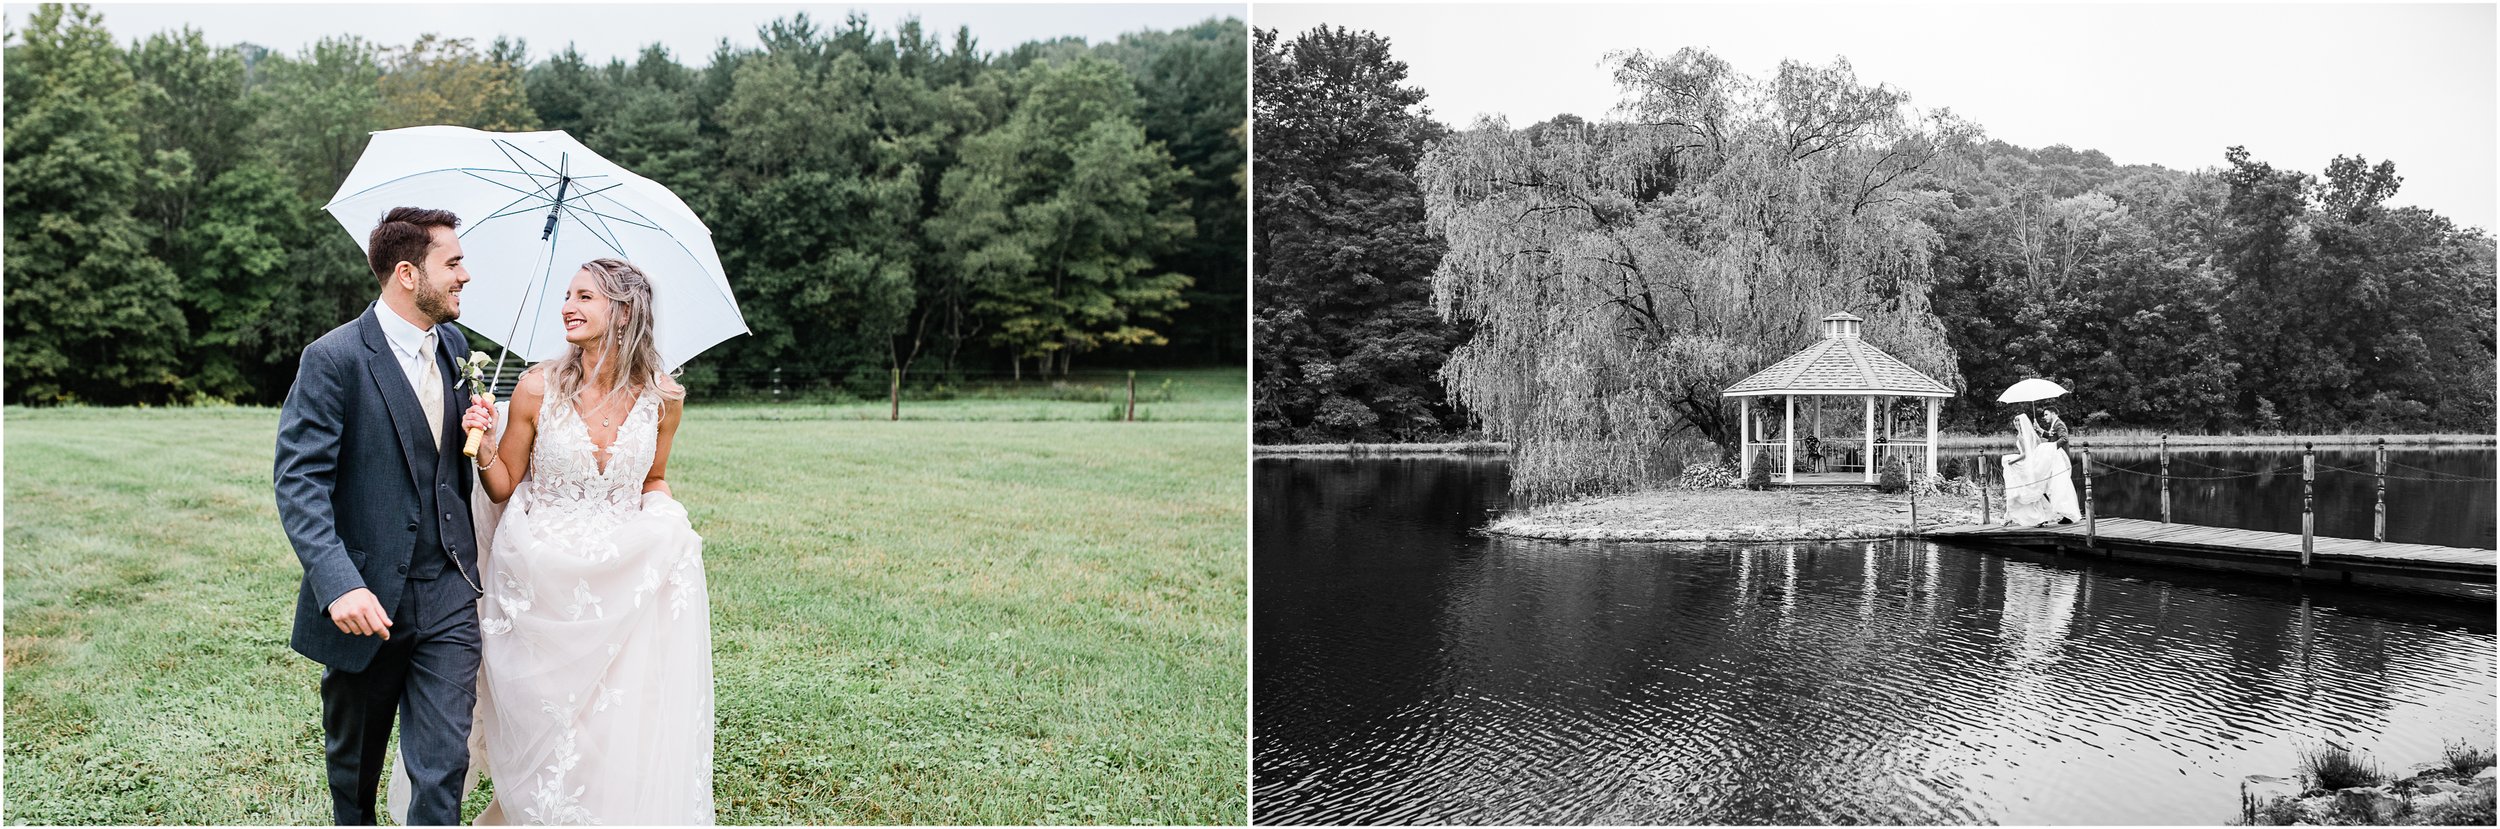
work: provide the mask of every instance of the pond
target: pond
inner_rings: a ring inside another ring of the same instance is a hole
[[[2487,748],[2494,728],[2494,623],[2489,603],[2452,603],[2264,579],[1906,541],[1785,544],[1568,543],[1489,538],[1473,531],[1506,505],[1507,467],[1497,460],[1259,459],[1254,470],[1254,820],[1259,823],[2208,824],[2236,818],[2240,777],[2290,774],[2298,748],[2331,739],[2365,752],[2392,770],[2438,758],[2443,740],[2465,738]],[[2417,506],[2490,511],[2488,488],[2478,505],[2453,502],[2455,488],[2415,494]],[[2477,519],[2423,519],[2426,528]]]

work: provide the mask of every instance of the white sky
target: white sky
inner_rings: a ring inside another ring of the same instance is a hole
[[[660,43],[683,65],[706,66],[722,38],[740,46],[758,46],[756,30],[765,23],[804,11],[821,27],[838,27],[850,10],[865,12],[876,29],[889,33],[907,17],[915,16],[947,46],[957,26],[969,26],[980,50],[1000,53],[1027,41],[1075,35],[1099,44],[1138,30],[1183,28],[1211,18],[1248,16],[1242,3],[1150,4],[822,4],[600,3],[548,4],[331,4],[93,3],[105,25],[122,44],[187,25],[200,29],[209,44],[256,43],[291,55],[323,36],[353,34],[381,44],[406,44],[425,32],[473,39],[481,50],[499,34],[527,39],[533,61],[558,52],[570,41],[595,66],[613,58],[633,59],[645,45]],[[13,2],[4,7],[9,31],[20,29],[36,5]]]
[[[1479,114],[1500,114],[1519,127],[1566,112],[1593,119],[1605,116],[1618,99],[1602,57],[1610,50],[1641,48],[1663,56],[1685,46],[1704,46],[1752,77],[1768,77],[1786,57],[1821,63],[1846,55],[1862,83],[1886,83],[1911,94],[1914,106],[1952,109],[2008,143],[2035,148],[2056,144],[2103,151],[2120,164],[2147,163],[2184,171],[2223,165],[2225,148],[2243,144],[2263,163],[2318,174],[2339,153],[2394,161],[2405,182],[2391,204],[2428,206],[2462,225],[2494,229],[2500,62],[2496,62],[2494,5],[1802,5],[1334,5],[1258,2],[1250,21],[1287,39],[1323,23],[1382,33],[1439,120],[1463,128]]]

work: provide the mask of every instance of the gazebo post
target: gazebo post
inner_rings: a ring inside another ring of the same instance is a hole
[[[1749,479],[1752,455],[1750,449],[1752,442],[1750,412],[1750,396],[1740,397],[1739,449],[1740,461],[1740,479]]]
[[[1938,435],[1938,417],[1941,398],[1926,397],[1926,439],[1927,443],[1926,472],[1929,476],[1937,475]]]
[[[1794,453],[1795,449],[1794,421],[1796,394],[1785,395],[1786,411],[1783,427],[1784,454],[1783,459],[1785,482],[1793,485],[1795,481]]]
[[[1813,396],[1811,406],[1811,412],[1812,428],[1809,435],[1817,441],[1818,451],[1825,452],[1824,457],[1828,458],[1828,447],[1823,446],[1821,440],[1823,434],[1821,416],[1823,408],[1821,401],[1821,396]],[[1821,472],[1822,468],[1818,466],[1817,473]],[[1810,456],[1809,463],[1814,460]]]
[[[1875,420],[1876,395],[1865,395],[1865,418],[1863,439],[1865,446],[1865,452],[1862,459],[1863,482],[1871,484],[1876,481],[1875,470],[1877,462]]]

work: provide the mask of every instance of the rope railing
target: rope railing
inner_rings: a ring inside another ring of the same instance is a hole
[[[2159,453],[2160,472],[2147,472],[2092,461],[2089,443],[2082,446],[2082,463],[2062,473],[2020,483],[1984,481],[1986,466],[1975,454],[1972,468],[1963,478],[1980,485],[1983,523],[1988,521],[1995,494],[2039,485],[2063,478],[2077,479],[2083,484],[2082,510],[2085,520],[2088,547],[2097,543],[2097,518],[2093,505],[2093,481],[2115,475],[2154,479],[2160,482],[2160,521],[2171,524],[2171,481],[2220,481],[2299,473],[2302,479],[2302,566],[2308,566],[2314,551],[2316,503],[2315,483],[2319,472],[2368,476],[2377,480],[2372,541],[2385,542],[2387,480],[2439,483],[2489,483],[2496,478],[2445,472],[2388,460],[2384,440],[2377,442],[2374,470],[2317,464],[2315,446],[2304,444],[2300,464],[2253,471],[2241,470],[2181,459],[2181,463],[2226,475],[2180,475],[2169,472],[2171,461],[2167,437],[2163,435]],[[2386,470],[2390,465],[2427,475],[2391,474]]]
[[[2209,481],[2234,480],[2299,472],[2301,467],[2296,466],[2219,476],[2191,476],[2171,474],[2149,473],[2104,464],[2104,472],[2095,475],[2123,474],[2155,479]]]
[[[2385,478],[2389,479],[2422,482],[2457,482],[2461,483],[2494,482],[2495,478],[2468,476],[2431,470],[2421,470],[2432,474],[2428,476],[2408,476],[2320,464],[2317,468],[2321,470]]]

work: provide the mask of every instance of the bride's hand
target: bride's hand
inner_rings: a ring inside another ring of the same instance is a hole
[[[475,395],[471,406],[464,413],[462,423],[464,429],[491,430],[495,422],[496,412],[492,398],[484,395]]]

